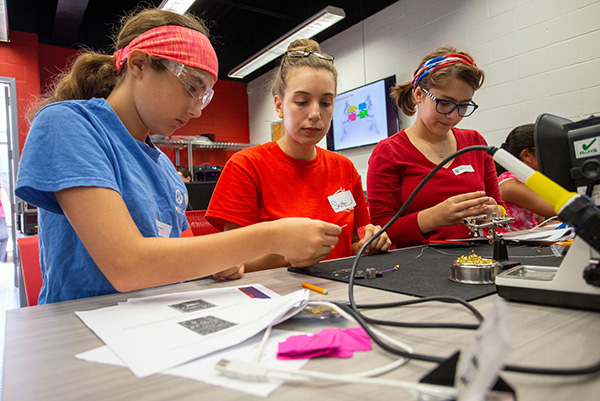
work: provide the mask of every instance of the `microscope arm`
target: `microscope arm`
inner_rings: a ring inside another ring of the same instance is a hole
[[[491,147],[489,152],[497,163],[510,171],[541,197],[551,204],[555,209],[560,219],[567,224],[574,226],[576,234],[595,250],[600,253],[600,210],[594,204],[590,198],[584,195],[580,195],[566,190],[539,172],[534,170],[505,150]]]

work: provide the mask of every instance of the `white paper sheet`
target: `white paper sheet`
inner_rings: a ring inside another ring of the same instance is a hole
[[[573,238],[574,234],[573,228],[568,227],[566,228],[556,229],[541,231],[536,230],[532,231],[526,230],[510,232],[503,234],[503,237],[507,240],[518,242],[555,242]]]
[[[161,373],[200,381],[212,385],[216,385],[261,397],[267,397],[282,384],[281,380],[270,379],[266,382],[249,382],[233,379],[220,374],[214,367],[220,359],[239,360],[249,362],[253,361],[258,351],[260,342],[262,338],[262,332],[241,344],[167,370]],[[276,360],[278,343],[284,341],[289,337],[295,335],[306,334],[301,332],[273,329],[268,341],[264,347],[260,363],[264,366],[274,368],[290,370],[299,370],[307,363],[309,359],[289,360]],[[77,355],[76,358],[86,361],[127,367],[106,345]]]
[[[300,311],[307,302],[309,296],[307,290],[300,290],[282,297],[272,297],[268,299],[250,298],[236,286],[202,291],[195,291],[134,300],[111,307],[75,313],[125,364],[138,377],[145,377],[165,370],[219,350],[238,344],[266,328],[293,314],[289,310]],[[254,285],[258,289],[265,287]]]
[[[502,236],[506,241],[522,243],[556,242],[574,238],[574,233],[573,228],[568,227],[560,229],[532,230],[522,230],[503,233]],[[480,237],[472,237],[460,239],[452,239],[449,241],[485,242],[490,240],[485,236]]]

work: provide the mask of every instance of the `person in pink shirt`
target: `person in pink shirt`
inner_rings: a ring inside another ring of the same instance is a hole
[[[505,203],[507,214],[515,220],[510,226],[509,231],[531,229],[546,219],[556,215],[553,207],[528,187],[513,174],[496,163],[500,193]],[[538,166],[534,141],[534,124],[526,124],[514,128],[509,134],[501,147],[535,170],[538,170]]]

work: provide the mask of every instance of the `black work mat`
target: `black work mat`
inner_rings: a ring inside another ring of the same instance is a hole
[[[451,264],[458,256],[468,255],[473,251],[478,255],[484,258],[492,258],[494,248],[488,244],[479,244],[458,248],[433,248],[429,246],[400,249],[383,254],[361,257],[358,268],[364,272],[367,268],[373,267],[378,271],[393,269],[397,264],[399,269],[382,273],[382,277],[371,279],[363,278],[354,280],[354,284],[418,297],[437,296],[453,296],[469,301],[474,300],[495,293],[497,287],[493,284],[468,284],[458,283],[450,280],[451,270]],[[288,271],[347,283],[354,258],[345,258],[322,262],[307,268],[288,267]],[[559,266],[563,258],[554,256],[548,247],[514,246],[509,244],[508,249],[509,258],[522,264],[550,266]]]

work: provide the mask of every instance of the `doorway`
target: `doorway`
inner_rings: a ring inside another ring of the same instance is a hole
[[[14,189],[16,181],[16,173],[18,168],[19,150],[16,87],[16,78],[0,77],[0,176],[2,200],[2,206],[4,211],[8,237],[7,244],[6,262],[12,264],[12,270],[14,287],[19,287],[19,279],[18,258],[16,246],[16,240],[17,236],[16,229],[17,216],[16,201],[14,193]],[[0,259],[4,256],[0,254]]]

